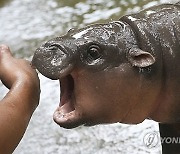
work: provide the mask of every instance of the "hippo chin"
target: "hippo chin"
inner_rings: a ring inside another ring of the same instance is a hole
[[[176,85],[180,82],[180,51],[180,17],[180,6],[177,2],[176,4],[164,4],[146,9],[136,14],[126,15],[120,18],[120,20],[111,22],[106,24],[94,24],[81,29],[72,29],[66,35],[52,39],[44,44],[36,50],[33,58],[32,63],[43,75],[49,78],[60,81],[61,91],[60,104],[54,114],[54,120],[61,126],[67,128],[72,128],[81,125],[93,125],[103,123],[112,123],[117,122],[134,124],[139,123],[148,118],[161,122],[180,122],[180,95],[180,86]]]

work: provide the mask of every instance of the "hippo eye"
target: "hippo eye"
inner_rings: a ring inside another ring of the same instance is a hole
[[[101,57],[100,50],[100,48],[96,45],[91,45],[88,50],[88,57],[92,59],[93,60],[95,60]]]

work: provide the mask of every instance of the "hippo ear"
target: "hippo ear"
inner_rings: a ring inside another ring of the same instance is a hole
[[[136,48],[138,49],[134,48],[132,49],[131,49],[129,53],[128,58],[129,62],[133,65],[132,66],[142,67],[141,68],[150,66],[155,63],[155,58],[151,53],[143,51],[143,50]]]

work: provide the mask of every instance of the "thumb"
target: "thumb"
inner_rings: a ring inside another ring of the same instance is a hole
[[[14,76],[11,74],[15,71],[16,71],[13,66],[14,65],[13,61],[14,59],[10,50],[8,46],[4,45],[0,45],[0,78],[4,85],[5,83],[6,87],[10,88],[12,84],[12,81],[14,81]]]
[[[8,57],[12,57],[12,53],[10,51],[9,47],[5,45],[0,45],[0,59],[1,59],[5,57],[7,58]]]

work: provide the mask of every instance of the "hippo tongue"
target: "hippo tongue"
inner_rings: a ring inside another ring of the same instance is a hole
[[[70,113],[75,110],[74,109],[74,108],[71,102],[68,102],[64,104],[64,105],[59,107],[59,114],[61,115],[58,115],[62,117],[61,118],[67,117],[69,114]]]

